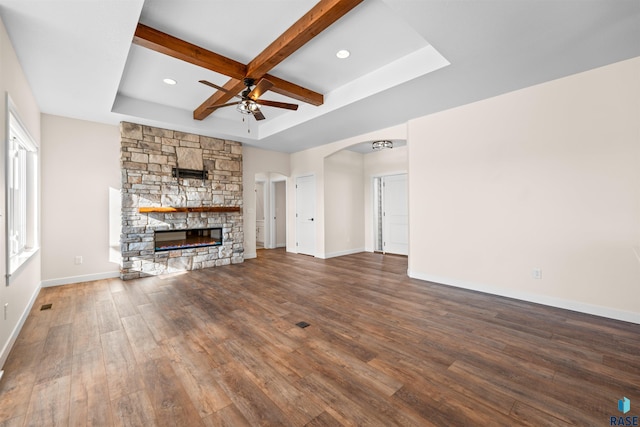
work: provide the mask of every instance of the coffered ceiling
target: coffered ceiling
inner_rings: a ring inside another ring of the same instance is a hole
[[[198,82],[204,79],[222,87],[230,77],[131,43],[139,23],[246,65],[319,2],[315,0],[65,0],[0,0],[0,14],[42,112],[113,124],[125,120],[235,140],[263,148],[293,152],[387,127],[424,115],[640,55],[640,2],[636,0],[474,0],[365,0],[273,68],[269,74],[324,95],[324,103],[318,107],[269,91],[261,99],[300,104],[297,112],[261,106],[266,119],[259,122],[228,107],[218,109],[202,120],[194,120],[194,110],[216,91]],[[346,48],[351,54],[347,59],[338,59],[335,52]],[[175,86],[162,83],[165,78],[175,79]]]

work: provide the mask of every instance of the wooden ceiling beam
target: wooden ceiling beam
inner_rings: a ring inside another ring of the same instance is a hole
[[[134,34],[133,43],[155,51],[210,70],[230,77],[234,79],[242,80],[246,75],[247,67],[243,64],[227,57],[205,49],[140,23],[138,23],[136,30]]]
[[[303,102],[316,106],[322,105],[324,101],[323,95],[295,84],[266,73],[263,77],[271,81],[275,85],[269,90],[271,91],[294,99]]]
[[[261,78],[285,59],[339,19],[364,0],[320,0],[317,4],[276,39],[247,65],[247,76],[256,80]]]

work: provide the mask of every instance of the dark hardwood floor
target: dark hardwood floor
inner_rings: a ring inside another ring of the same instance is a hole
[[[112,426],[239,426],[252,425],[293,426],[502,426],[524,425],[539,426],[609,426],[611,416],[621,416],[616,404],[624,395],[632,401],[630,415],[640,415],[640,326],[406,278],[407,258],[366,253],[325,260],[273,250],[261,250],[258,258],[238,265],[124,282],[114,279],[42,289],[4,368],[6,373],[0,384],[0,426]],[[41,304],[52,303],[51,310],[40,311]],[[302,321],[311,325],[303,329],[294,325]]]

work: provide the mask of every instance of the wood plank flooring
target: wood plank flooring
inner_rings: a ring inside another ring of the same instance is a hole
[[[124,282],[114,279],[42,289],[4,368],[6,373],[0,384],[0,426],[452,426],[592,426],[610,425],[610,416],[620,416],[616,401],[624,396],[632,401],[630,415],[640,414],[640,326],[406,278],[407,258],[366,253],[325,260],[273,250],[261,250],[258,258],[238,265]],[[39,311],[41,304],[52,303],[52,310]],[[311,324],[303,329],[294,325],[302,320]]]

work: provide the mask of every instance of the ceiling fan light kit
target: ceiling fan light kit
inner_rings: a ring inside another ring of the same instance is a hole
[[[258,111],[259,108],[255,101],[251,100],[241,100],[237,105],[236,110],[242,114],[252,114],[257,111]]]
[[[259,99],[260,96],[275,86],[269,79],[262,78],[252,90],[254,83],[254,79],[246,78],[243,81],[245,88],[240,95],[233,94],[228,90],[213,83],[201,79],[199,82],[223,92],[228,93],[233,97],[238,98],[239,101],[221,104],[212,105],[207,108],[212,110],[223,107],[235,105],[238,112],[247,115],[252,115],[257,120],[264,120],[265,118],[259,107],[260,105],[291,110],[297,110],[298,105],[289,103]]]
[[[378,140],[380,141],[376,141],[372,142],[372,149],[377,151],[385,149],[392,149],[393,147],[393,142],[389,140]]]

